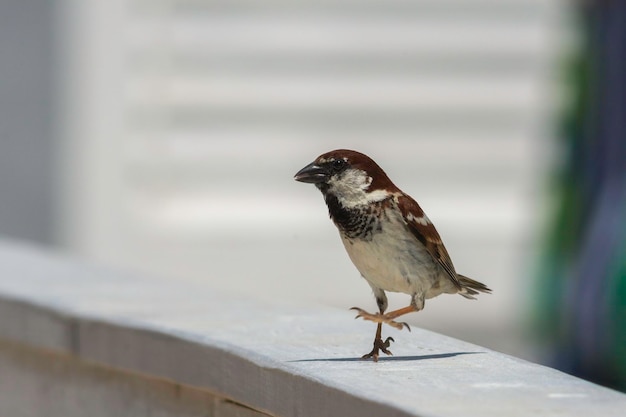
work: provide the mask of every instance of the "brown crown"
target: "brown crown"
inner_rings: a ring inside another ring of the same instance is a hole
[[[316,159],[316,163],[322,163],[330,160],[343,159],[347,161],[350,167],[362,170],[366,172],[372,178],[372,182],[369,188],[370,191],[383,189],[392,192],[398,191],[398,189],[389,178],[382,168],[373,160],[365,154],[353,150],[343,149],[338,149],[322,154]]]

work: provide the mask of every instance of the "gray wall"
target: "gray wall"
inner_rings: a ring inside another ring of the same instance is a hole
[[[53,243],[53,204],[54,192],[53,157],[55,136],[54,131],[55,110],[53,97],[55,76],[53,51],[55,46],[54,19],[56,0],[1,0],[0,5],[0,235],[46,243]]]

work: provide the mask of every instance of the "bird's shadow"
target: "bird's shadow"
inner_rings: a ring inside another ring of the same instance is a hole
[[[379,357],[378,362],[392,361],[416,361],[423,360],[444,359],[463,355],[480,354],[487,353],[485,352],[450,352],[452,353],[431,354],[427,355],[407,356],[389,356]],[[303,359],[288,361],[291,362],[340,362],[361,361],[366,362],[369,360],[358,357],[346,357],[342,358],[325,358]]]

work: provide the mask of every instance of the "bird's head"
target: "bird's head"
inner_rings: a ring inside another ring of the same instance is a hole
[[[321,155],[314,161],[297,172],[294,179],[301,182],[312,183],[326,195],[330,194],[337,198],[344,207],[348,207],[368,204],[386,199],[397,189],[379,165],[366,155],[352,150],[341,149],[328,152]]]

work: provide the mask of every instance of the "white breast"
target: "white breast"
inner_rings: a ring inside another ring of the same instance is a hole
[[[361,274],[372,286],[388,291],[411,294],[418,293],[426,294],[437,278],[438,270],[434,261],[423,245],[407,230],[400,213],[395,210],[387,210],[389,221],[383,222],[381,231],[373,234],[371,240],[349,239],[342,236],[342,240],[350,258]]]

